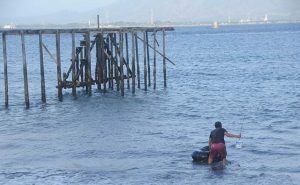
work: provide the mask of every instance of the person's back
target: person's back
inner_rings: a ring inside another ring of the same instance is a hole
[[[227,153],[225,143],[224,136],[231,137],[241,138],[241,135],[235,135],[228,132],[227,131],[226,129],[222,128],[222,126],[221,122],[216,122],[215,124],[215,128],[211,133],[209,139],[209,144],[210,152],[208,162],[208,164],[211,164],[214,159],[218,154],[220,155],[224,165],[226,164],[226,159]]]
[[[211,140],[212,144],[220,143],[224,143],[225,145],[224,134],[226,131],[227,133],[226,129],[222,128],[217,128],[213,130],[210,135]]]

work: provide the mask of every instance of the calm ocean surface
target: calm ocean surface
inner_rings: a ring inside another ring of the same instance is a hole
[[[269,25],[224,26],[216,30],[206,27],[178,28],[167,36],[167,56],[176,62],[176,66],[168,65],[168,88],[164,90],[161,71],[158,78],[157,91],[150,89],[145,93],[143,89],[137,91],[136,96],[126,90],[124,99],[114,90],[104,94],[97,92],[95,88],[92,97],[86,96],[83,90],[79,89],[77,101],[72,99],[71,90],[64,90],[64,102],[58,102],[56,95],[56,71],[55,64],[45,52],[47,97],[47,104],[40,103],[38,36],[26,36],[26,43],[31,107],[28,111],[24,107],[22,68],[20,38],[8,37],[9,86],[10,102],[9,110],[4,108],[4,98],[2,40],[0,40],[0,184],[41,184],[45,185],[68,184],[221,184],[270,184],[274,185],[291,184],[299,184],[300,180],[300,30],[300,24]],[[191,153],[206,145],[209,134],[215,121],[221,121],[224,128],[233,133],[239,133],[242,123],[244,128],[242,133],[243,148],[239,149],[235,148],[235,139],[226,138],[229,164],[223,171],[213,171],[210,166],[192,163]],[[67,70],[71,54],[71,35],[62,35],[63,72]],[[44,38],[46,44],[54,54],[54,37],[50,35]],[[161,70],[161,58],[158,62]]]

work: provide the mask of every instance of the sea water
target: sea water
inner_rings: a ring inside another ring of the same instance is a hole
[[[158,58],[158,74],[157,91],[150,86],[147,93],[142,88],[133,95],[127,89],[123,99],[118,92],[109,90],[105,95],[93,88],[93,95],[89,98],[82,89],[78,89],[78,98],[74,101],[70,90],[64,90],[64,102],[57,101],[56,78],[56,65],[45,52],[45,71],[47,94],[47,104],[40,103],[40,88],[38,36],[26,36],[26,43],[31,109],[25,110],[24,106],[21,50],[19,37],[8,36],[9,93],[10,105],[8,109],[4,108],[3,56],[1,52],[0,59],[0,184],[41,184],[45,185],[64,184],[246,184],[298,184],[300,180],[300,122],[300,24],[267,24],[259,25],[221,26],[218,30],[207,27],[181,27],[167,34],[167,55],[176,65],[167,64],[168,87],[163,89],[162,60]],[[236,139],[226,138],[227,156],[230,164],[221,171],[215,171],[209,166],[192,163],[191,153],[207,145],[208,136],[216,121],[221,121],[226,130],[238,135],[242,123],[244,125],[242,135],[243,147],[239,149],[235,148]],[[71,36],[66,34],[62,36],[62,57],[63,71],[66,72],[70,63],[71,51]],[[44,36],[44,42],[52,53],[55,53],[55,36]],[[0,40],[0,52],[2,50],[2,40]],[[77,45],[81,36],[77,35]]]

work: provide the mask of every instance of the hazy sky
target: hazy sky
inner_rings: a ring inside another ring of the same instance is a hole
[[[212,21],[227,20],[229,17],[234,20],[246,19],[248,18],[261,20],[267,13],[270,20],[300,20],[300,0],[0,0],[0,24],[13,23],[19,24],[22,23],[28,24],[45,23],[54,23],[87,22],[90,20],[95,20],[96,15],[100,13],[103,19],[113,22],[120,21],[143,22],[150,20],[151,14],[155,21]]]
[[[11,18],[20,17],[28,17],[49,14],[54,13],[66,10],[69,11],[87,11],[96,7],[99,7],[108,5],[113,3],[117,0],[0,0],[0,16],[3,17],[13,17]]]

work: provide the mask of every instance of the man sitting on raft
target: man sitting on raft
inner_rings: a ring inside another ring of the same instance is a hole
[[[238,135],[232,134],[226,131],[226,129],[222,128],[222,123],[218,121],[218,122],[215,123],[215,128],[211,133],[209,139],[209,146],[210,152],[208,160],[208,164],[211,164],[217,155],[218,153],[221,157],[221,159],[223,163],[223,165],[226,165],[226,155],[227,155],[225,143],[224,136],[237,138],[241,138],[241,134]]]

